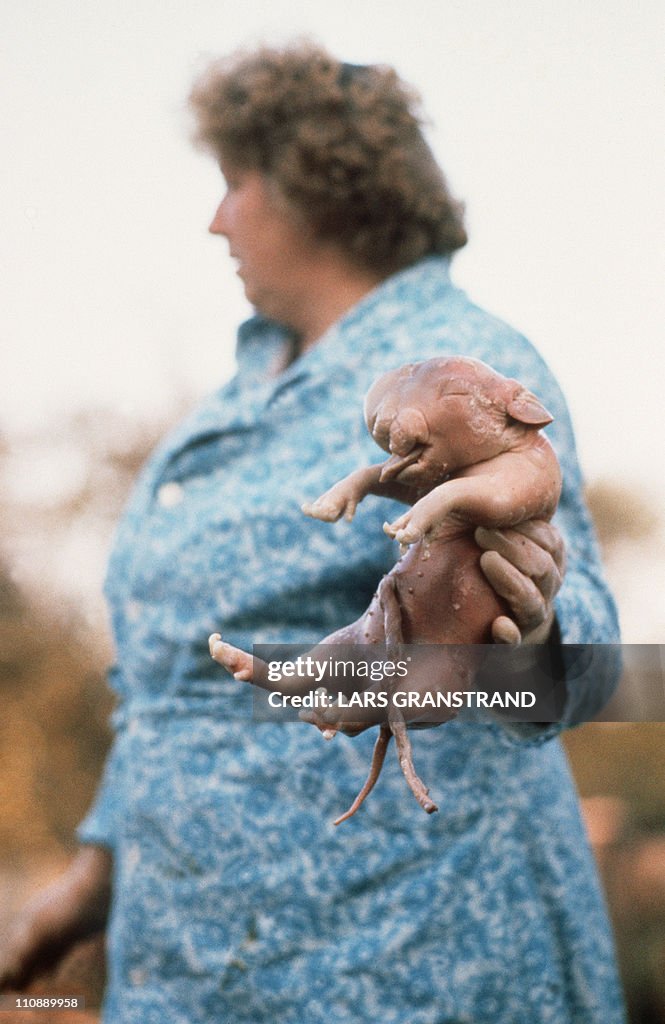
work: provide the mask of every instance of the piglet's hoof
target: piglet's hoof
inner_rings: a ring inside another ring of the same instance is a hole
[[[334,738],[337,733],[337,729],[334,725],[329,723],[315,711],[300,711],[298,716],[300,720],[306,723],[314,725],[318,728],[326,740],[330,740]]]
[[[406,522],[402,522],[401,518],[392,523],[384,523],[383,529],[386,534],[393,539],[398,541],[403,546],[408,546],[420,541],[423,537],[423,531]]]
[[[237,681],[253,681],[253,660],[252,656],[228,643],[222,641],[220,634],[214,633],[209,638],[209,647],[212,658],[226,668]]]
[[[342,517],[347,521],[352,521],[357,505],[357,501],[345,497],[337,498],[330,496],[324,495],[312,502],[307,502],[301,505],[301,510],[306,516],[327,522],[336,522]]]

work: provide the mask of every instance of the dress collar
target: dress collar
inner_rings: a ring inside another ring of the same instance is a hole
[[[246,381],[258,382],[273,379],[277,387],[292,379],[324,373],[332,366],[341,362],[349,368],[362,360],[373,335],[403,319],[414,309],[419,309],[444,288],[450,287],[450,258],[446,256],[430,256],[390,276],[369,292],[322,335],[318,342],[296,359],[282,372],[275,375],[274,370],[283,360],[293,337],[287,328],[258,314],[243,323],[238,330],[236,356],[239,376]]]
[[[391,276],[365,296],[323,335],[321,339],[280,373],[274,374],[274,369],[284,359],[285,349],[291,342],[291,333],[281,325],[257,315],[242,324],[238,332],[237,360],[238,372],[231,381],[199,405],[165,440],[154,463],[153,479],[163,474],[174,459],[202,439],[230,431],[242,431],[253,427],[280,390],[297,381],[329,379],[337,372],[354,373],[377,361],[378,351],[386,341],[400,331],[411,330],[412,316],[431,305],[442,292],[451,288],[448,257],[430,257]]]

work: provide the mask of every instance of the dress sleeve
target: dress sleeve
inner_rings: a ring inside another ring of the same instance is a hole
[[[622,666],[619,623],[616,606],[605,579],[594,529],[583,498],[583,486],[577,463],[567,469],[570,486],[565,491],[555,521],[563,536],[567,554],[567,567],[563,587],[554,602],[560,641],[562,681],[565,686],[565,699],[561,719],[562,727],[569,727],[594,718],[607,702],[618,684]]]
[[[105,846],[112,850],[115,846],[118,832],[118,827],[122,819],[123,796],[125,792],[125,742],[126,736],[125,715],[121,705],[113,714],[111,719],[115,734],[114,742],[109,752],[96,796],[90,809],[76,831],[80,843]]]
[[[540,671],[548,674],[552,681],[552,721],[546,724],[502,722],[502,729],[508,737],[519,742],[542,743],[563,730],[593,719],[607,703],[618,683],[622,667],[619,626],[616,606],[605,580],[593,524],[584,501],[582,478],[573,448],[567,445],[559,455],[563,472],[564,488],[554,522],[562,534],[566,550],[566,571],[563,585],[555,600],[556,621],[550,644],[540,663]]]
[[[122,768],[119,759],[118,742],[116,741],[108,756],[100,786],[93,804],[86,817],[77,828],[77,834],[79,841],[85,844],[101,845],[113,849],[115,845],[116,823],[118,819],[120,800],[120,789],[118,778]]]

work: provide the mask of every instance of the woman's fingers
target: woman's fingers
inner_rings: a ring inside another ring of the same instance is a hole
[[[29,978],[29,937],[24,927],[16,930],[10,936],[0,962],[0,992],[8,988],[21,988]]]
[[[553,601],[561,585],[565,568],[565,549],[559,532],[551,523],[540,520],[534,520],[509,529],[500,530],[479,528],[475,531],[476,542],[484,551],[480,563],[487,580],[498,595],[508,602],[514,621],[506,616],[499,616],[492,625],[492,635],[495,642],[513,644],[523,642],[539,642],[547,636],[553,619]]]
[[[492,622],[492,638],[494,643],[510,645],[514,646],[520,644],[522,640],[522,635],[517,625],[513,620],[506,616],[499,616]]]
[[[562,577],[565,571],[566,560],[565,555],[565,546],[559,530],[549,521],[535,519],[520,524],[513,528],[516,533],[520,534],[534,542],[538,546],[550,553]]]
[[[515,591],[516,580],[511,568],[534,582],[546,602],[551,602],[561,586],[565,564],[564,546],[558,531],[548,523],[541,521],[533,521],[511,529],[497,530],[478,528],[475,532],[476,543],[487,552],[494,552],[498,558],[486,559],[483,569],[491,585],[510,603],[510,593]],[[533,594],[531,588],[526,587],[527,595]],[[508,593],[504,593],[500,588],[508,588]],[[498,559],[504,559],[507,566]]]
[[[522,632],[527,632],[543,623],[550,614],[551,608],[535,582],[493,549],[482,554],[480,562],[482,570],[495,592],[507,602],[517,625]]]
[[[0,992],[9,988],[19,990],[29,984],[35,974],[40,974],[51,969],[65,950],[65,943],[61,941],[60,921],[51,921],[47,912],[32,911],[29,907],[15,924],[7,942],[0,965]]]

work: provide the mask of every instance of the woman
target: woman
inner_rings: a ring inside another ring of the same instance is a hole
[[[118,532],[106,582],[116,642],[117,736],[98,801],[79,831],[83,847],[67,877],[25,917],[4,977],[20,983],[57,947],[103,923],[114,892],[108,930],[109,983],[104,1020],[116,1024],[223,1022],[505,1022],[620,1022],[622,1013],[607,924],[563,755],[554,734],[602,705],[614,680],[610,670],[569,682],[561,722],[551,726],[453,723],[415,736],[419,772],[436,788],[442,813],[427,819],[408,796],[397,764],[387,766],[370,803],[340,831],[329,824],[363,779],[373,740],[371,733],[326,744],[310,726],[252,722],[250,688],[230,683],[207,655],[207,634],[220,627],[232,644],[309,643],[358,616],[395,554],[380,525],[393,509],[374,498],[363,503],[352,526],[304,521],[298,505],[377,454],[362,421],[362,396],[379,373],[409,361],[457,352],[481,358],[535,390],[556,417],[550,436],[562,464],[565,486],[557,521],[568,550],[568,571],[561,591],[558,536],[543,524],[506,535],[479,533],[485,572],[515,613],[493,624],[496,639],[563,642],[603,644],[616,638],[616,620],[584,507],[570,424],[561,394],[539,356],[524,338],[474,305],[449,281],[449,257],[466,239],[460,213],[421,134],[414,98],[391,69],[343,65],[318,48],[298,46],[240,55],[213,67],[192,93],[201,139],[218,157],[228,188],[209,229],[226,239],[256,316],[239,330],[237,376],[168,437],[144,471]]]

